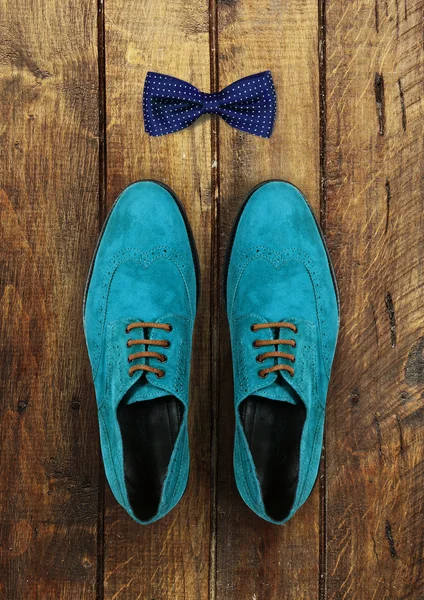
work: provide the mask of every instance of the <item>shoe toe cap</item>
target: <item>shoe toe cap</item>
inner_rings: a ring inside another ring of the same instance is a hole
[[[170,191],[158,183],[151,181],[141,181],[132,184],[126,188],[120,196],[109,218],[104,234],[104,239],[108,241],[109,251],[113,252],[116,246],[137,248],[147,250],[152,247],[168,244],[188,251],[187,232],[182,214],[175,198]]]
[[[291,248],[300,248],[306,252],[314,254],[317,244],[322,245],[320,234],[312,211],[305,198],[297,188],[288,182],[280,181],[273,181],[263,185],[252,194],[241,216],[238,231],[241,234],[248,232],[249,244],[254,245],[267,245],[278,251],[282,251]]]

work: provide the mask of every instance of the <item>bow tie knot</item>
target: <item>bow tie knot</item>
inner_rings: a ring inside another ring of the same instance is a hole
[[[191,84],[174,77],[148,71],[145,82],[143,97],[143,107],[146,132],[153,136],[159,136],[175,132],[189,126],[202,115],[207,113],[220,115],[229,125],[240,130],[269,139],[271,134],[276,113],[276,95],[270,70],[240,79],[218,92],[210,93],[202,92]]]
[[[219,114],[220,110],[220,93],[207,93],[201,92],[201,101],[203,109],[203,113],[215,114]]]

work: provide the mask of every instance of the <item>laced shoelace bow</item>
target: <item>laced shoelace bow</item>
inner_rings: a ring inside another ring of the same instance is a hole
[[[128,325],[126,329],[126,334],[130,333],[133,329],[144,328],[158,329],[168,332],[172,332],[172,325],[163,323],[143,322],[135,322]],[[161,363],[165,363],[167,359],[166,355],[155,351],[146,350],[133,353],[128,356],[128,360],[130,363],[135,360],[145,358],[151,358],[159,360]],[[170,344],[169,340],[141,339],[132,339],[127,341],[127,346],[130,347],[138,345],[151,346],[155,346],[165,348],[169,348]],[[165,371],[162,369],[153,367],[147,364],[137,364],[129,367],[129,375],[131,376],[137,371],[145,371],[155,373],[156,377],[161,378],[165,375]]]
[[[273,322],[269,323],[259,323],[251,325],[251,330],[254,332],[264,329],[273,328],[283,328],[290,329],[293,333],[297,334],[297,328],[294,324],[287,322]],[[269,339],[265,340],[255,340],[252,347],[257,348],[269,346],[287,345],[292,347],[296,347],[296,341],[292,339]],[[291,353],[276,350],[272,351],[268,351],[257,355],[256,360],[260,363],[269,358],[280,358],[290,360],[293,364],[295,361],[295,356]],[[270,373],[278,371],[287,371],[292,377],[294,374],[294,368],[291,366],[284,363],[278,363],[270,367],[261,369],[258,373],[260,377],[265,378]]]

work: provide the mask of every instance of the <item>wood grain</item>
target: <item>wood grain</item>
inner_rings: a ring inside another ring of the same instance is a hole
[[[219,2],[218,24],[219,84],[221,88],[242,76],[268,69],[272,71],[277,93],[277,118],[273,136],[268,140],[234,130],[220,122],[219,148],[220,218],[219,226],[222,263],[232,224],[243,200],[253,186],[267,179],[278,178],[289,180],[302,189],[318,213],[319,209],[319,75],[318,52],[318,14],[316,2],[308,1],[269,2],[262,0],[254,3],[242,2]],[[318,598],[319,582],[319,486],[292,521],[282,527],[274,526],[260,519],[245,506],[236,489],[232,462],[234,419],[231,354],[225,310],[222,305],[221,318],[220,400],[219,405],[217,514],[217,570],[216,591],[218,600],[232,600],[236,598],[256,598],[261,600]]]
[[[56,598],[73,600],[95,598],[97,551],[97,488],[99,456],[96,438],[97,424],[91,375],[85,349],[81,313],[83,290],[98,227],[98,98],[96,6],[84,0],[77,3],[50,0],[46,3],[0,0],[0,271],[0,418],[1,422],[0,485],[0,597],[9,600]]]
[[[117,194],[132,181],[145,178],[161,180],[171,186],[184,204],[195,236],[201,263],[202,293],[195,330],[191,379],[190,436],[192,457],[189,485],[181,503],[164,519],[145,528],[131,520],[108,492],[106,502],[105,533],[105,598],[194,600],[207,598],[209,582],[210,514],[211,485],[210,481],[211,405],[210,301],[212,208],[211,189],[211,137],[210,120],[206,118],[178,134],[151,139],[144,132],[141,99],[145,76],[148,70],[158,71],[188,80],[207,92],[210,86],[209,49],[209,18],[207,2],[197,1],[189,4],[181,0],[170,3],[162,1],[148,2],[108,0],[105,7],[106,36],[107,202],[109,207]]]
[[[423,404],[423,290],[424,228],[423,213],[424,169],[423,153],[424,93],[423,2],[372,1],[352,2],[327,2],[327,172],[328,178],[327,233],[341,289],[342,323],[327,420],[327,599],[417,600],[424,597],[423,560],[424,556],[423,517],[424,450],[422,445],[424,419]]]

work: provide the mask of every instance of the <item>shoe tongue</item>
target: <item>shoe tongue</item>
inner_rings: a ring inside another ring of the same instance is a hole
[[[142,373],[127,392],[125,395],[125,400],[126,404],[132,404],[141,401],[150,400],[164,396],[169,395],[169,392],[158,387],[147,380],[146,373]]]
[[[296,404],[298,400],[298,396],[295,391],[284,378],[281,374],[277,374],[277,376],[272,384],[255,392],[255,395],[274,400],[284,401],[292,404]]]

